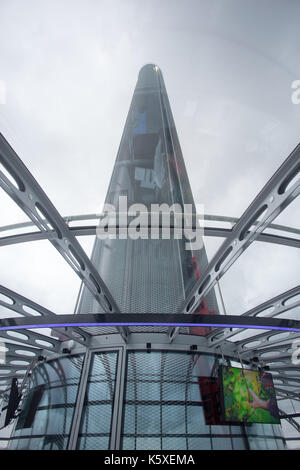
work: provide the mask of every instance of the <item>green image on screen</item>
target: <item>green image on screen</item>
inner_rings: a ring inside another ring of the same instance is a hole
[[[222,367],[221,371],[223,400],[224,420],[230,422],[238,422],[279,424],[280,421],[275,392],[271,374],[257,371],[231,367]]]

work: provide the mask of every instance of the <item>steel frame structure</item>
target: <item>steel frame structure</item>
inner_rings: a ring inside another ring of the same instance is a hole
[[[242,331],[249,332],[249,327],[242,328],[247,318],[251,326],[259,325],[261,319],[270,319],[269,325],[284,313],[300,307],[300,286],[297,286],[240,315],[241,326],[238,330],[231,326],[217,327],[205,338],[187,334],[185,327],[166,328],[152,326],[146,327],[118,326],[97,328],[78,326],[57,327],[52,327],[64,335],[59,339],[28,328],[20,333],[2,329],[0,336],[5,342],[7,364],[0,366],[0,381],[2,386],[7,385],[12,377],[24,378],[28,369],[32,364],[32,359],[60,357],[68,345],[73,352],[88,351],[92,348],[109,348],[131,347],[148,342],[155,348],[162,345],[168,349],[185,349],[193,345],[199,351],[225,354],[249,364],[267,367],[276,375],[278,396],[299,400],[298,391],[300,376],[295,375],[298,367],[291,362],[291,346],[296,339],[300,339],[300,333],[296,331],[283,332],[269,330],[235,341],[235,336]],[[0,228],[0,232],[23,229],[36,224],[39,230],[34,232],[9,235],[0,238],[0,246],[44,239],[48,239],[89,289],[106,313],[121,313],[110,292],[76,238],[83,235],[96,235],[96,225],[70,227],[69,223],[97,219],[102,215],[95,214],[61,217],[40,186],[2,135],[0,133],[0,185],[32,221]],[[201,300],[253,241],[280,244],[296,248],[300,247],[300,230],[270,223],[300,194],[300,144],[285,161],[239,219],[222,216],[205,216],[204,220],[214,222],[215,226],[204,226],[204,235],[226,238],[223,243],[186,299],[179,312],[185,314],[192,314]],[[54,313],[4,286],[0,286],[0,304],[22,316],[37,321],[37,315],[49,324],[56,317]],[[72,430],[74,436],[79,423],[75,419]],[[284,234],[266,233],[267,228]],[[16,360],[23,361],[24,366],[13,364]],[[221,227],[224,222],[229,223],[231,228]],[[119,437],[115,436],[115,446],[119,445]],[[71,448],[75,446],[73,438],[70,444]],[[120,404],[117,413],[121,413]]]
[[[225,273],[229,268],[248,247],[271,223],[300,193],[300,143],[284,162],[256,197],[237,222],[209,264],[207,268],[202,274],[192,290],[187,297],[180,311],[193,313],[204,296]]]
[[[268,228],[272,230],[285,233],[285,235],[266,233],[258,234],[256,240],[263,242],[283,245],[298,248],[300,248],[300,230],[290,227],[274,224],[270,224]],[[238,219],[233,217],[227,217],[208,214],[204,216],[204,221],[212,221],[216,223],[214,226],[204,225],[203,230],[204,236],[226,238],[231,233],[232,229],[223,227],[224,222],[233,226],[237,223]],[[86,225],[70,226],[69,223],[79,221],[84,222],[90,220],[99,220],[105,214],[86,214],[88,215],[64,216],[63,218],[70,231],[75,237],[80,236],[91,236],[96,235],[97,225]],[[45,232],[23,232],[0,237],[0,246],[4,246],[40,240],[51,239],[55,234],[52,230]],[[31,222],[24,222],[0,227],[0,232],[7,232],[16,231],[23,228],[34,227],[35,224]],[[295,234],[298,238],[287,236],[289,234]],[[196,219],[201,219],[203,215],[196,215]]]
[[[52,232],[49,240],[81,279],[104,310],[108,311],[120,312],[117,305],[104,282],[75,237],[70,231],[67,225],[61,216],[27,168],[5,139],[0,133],[0,162],[2,166],[0,173],[0,185],[4,190],[17,204],[42,232]]]

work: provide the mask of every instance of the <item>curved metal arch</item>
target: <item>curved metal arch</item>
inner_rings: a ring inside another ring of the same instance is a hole
[[[118,314],[94,313],[92,314],[81,314],[73,315],[63,314],[47,317],[37,317],[15,318],[0,319],[0,330],[3,334],[11,330],[26,330],[24,334],[27,334],[27,329],[40,328],[49,328],[71,326],[128,326],[180,326],[217,326],[222,325],[235,328],[244,328],[270,330],[269,335],[279,332],[286,331],[290,334],[300,335],[300,320],[268,318],[261,317],[257,318],[228,315],[190,314],[160,314],[154,313],[150,314],[146,313],[140,314],[124,313]],[[240,345],[249,339],[241,341],[235,344]],[[46,340],[57,341],[47,337],[42,337]]]
[[[206,227],[206,235],[225,237],[226,239],[205,272],[184,304],[184,311],[192,313],[201,299],[213,286],[215,281],[221,277],[240,255],[254,240],[285,244],[289,246],[299,246],[299,240],[265,233],[260,233],[267,227],[276,228],[269,223],[288,205],[300,194],[300,181],[296,181],[290,188],[288,187],[300,170],[298,146],[253,202],[240,219],[236,219],[233,229],[226,229],[218,227]],[[112,311],[108,305],[115,306],[114,301],[103,282],[94,267],[89,265],[90,261],[74,237],[86,234],[94,234],[95,227],[68,227],[36,182],[32,176],[2,136],[0,134],[0,160],[16,184],[11,182],[4,173],[0,171],[0,183],[3,188],[35,223],[41,231],[34,234],[21,234],[17,240],[28,241],[27,237],[41,237],[48,238],[92,292],[102,307],[105,302],[105,311]],[[275,311],[265,317],[271,317],[279,315],[283,311],[289,310],[295,306],[286,307],[282,300],[281,305],[277,305]],[[27,343],[35,346],[36,333],[26,332],[29,336]],[[263,312],[257,308],[242,315],[251,317]],[[250,337],[245,342],[255,341],[258,336],[271,335],[267,333]],[[293,397],[295,393],[277,388],[278,391]],[[290,366],[278,366],[273,370],[289,370]],[[4,237],[3,244],[8,241],[12,241],[12,237]],[[43,341],[48,341],[48,337],[38,335]],[[241,346],[246,343],[242,340],[234,345]],[[254,348],[245,351],[251,353],[258,351]],[[101,288],[101,292],[97,291],[97,281]],[[58,348],[56,344],[54,348],[48,348],[52,352]],[[271,350],[277,349],[274,341]],[[266,352],[263,346],[258,352]],[[225,340],[230,336],[222,337],[221,342]],[[14,244],[18,236],[14,235]],[[92,278],[95,269],[97,275]],[[269,362],[274,362],[274,358],[270,358]],[[20,344],[19,349],[26,346]],[[209,275],[209,281],[204,283]],[[5,308],[11,308],[4,303]],[[24,314],[22,306],[20,313]],[[13,370],[11,366],[5,367]],[[194,295],[196,297],[191,304]],[[7,375],[2,379],[8,379]],[[282,343],[278,349],[283,347]]]
[[[12,304],[0,299],[0,304],[6,308],[16,312],[24,317],[33,317],[36,316],[32,313],[28,313],[24,308],[28,307],[34,311],[37,315],[55,317],[56,314],[42,306],[31,300],[5,287],[0,285],[0,293],[9,299],[13,302]],[[91,336],[87,333],[75,327],[69,330],[65,330],[63,334],[65,337],[77,342],[85,346],[88,346]],[[73,333],[78,333],[80,337],[77,336]],[[62,333],[60,330],[59,332],[60,336]],[[57,331],[54,327],[53,331]]]
[[[287,305],[286,302],[292,299],[300,294],[300,284],[299,286],[284,292],[264,302],[242,314],[241,316],[257,316],[261,314],[265,317],[275,317],[287,311],[291,310],[300,305],[300,299]],[[215,346],[232,337],[239,333],[242,330],[236,331],[231,331],[227,329],[214,329],[207,337],[211,344],[211,345]],[[222,334],[221,338],[219,336]]]
[[[240,357],[244,359],[249,360],[254,357],[258,359],[260,363],[261,362],[268,364],[272,363],[273,364],[281,362],[285,362],[293,365],[295,370],[297,370],[296,364],[292,364],[292,352],[288,352],[289,349],[292,349],[292,343],[286,345],[274,345],[272,348],[270,345],[266,345],[266,347],[258,348],[251,348],[243,350],[239,350]],[[294,340],[300,340],[300,335],[294,336]],[[264,355],[268,355],[267,357]]]
[[[300,178],[297,179],[300,169],[300,143],[284,162],[264,187],[238,221],[233,228],[230,234],[223,243],[187,297],[180,310],[186,313],[191,313],[195,311],[198,305],[201,300],[237,259],[258,236],[261,232],[267,228],[270,224],[300,193]]]
[[[300,338],[300,332],[289,332],[288,336],[283,339],[279,337],[277,340],[275,339],[268,343],[268,338],[271,336],[275,338],[278,335],[280,335],[280,332],[275,333],[268,331],[263,333],[246,338],[241,340],[234,343],[240,354],[244,354],[249,353],[252,351],[258,351],[258,350],[262,352],[262,348],[268,348],[272,347],[274,351],[279,342],[281,347],[285,347],[288,341],[291,342],[299,338]],[[251,343],[261,341],[263,342],[261,347],[253,346],[255,347],[244,348],[247,344]],[[285,344],[282,343],[285,342]],[[267,352],[269,351],[264,351]]]
[[[280,394],[286,398],[294,400],[300,401],[300,398],[299,393],[292,391],[285,390],[280,388],[281,387],[275,387],[276,391]]]
[[[0,133],[0,162],[4,168],[7,174],[0,168],[0,184],[6,192],[18,205],[42,232],[54,231],[56,236],[50,240],[53,245],[68,263],[84,283],[101,306],[105,312],[119,312],[119,308],[109,291],[106,285],[77,240],[70,230],[65,222],[42,189],[18,156]]]
[[[10,369],[9,363],[11,359],[12,360],[24,361],[25,360],[29,362],[27,366],[25,364],[23,367],[29,370],[33,361],[36,361],[38,357],[44,354],[44,352],[41,348],[35,347],[31,347],[25,344],[20,344],[5,342],[5,346],[9,353],[5,355],[5,359],[10,358],[8,364],[5,363],[6,369]],[[16,373],[10,374],[6,374],[4,375],[0,373],[0,379],[1,383],[6,384],[10,383],[10,379],[16,376]],[[21,375],[18,375],[17,379],[22,379],[25,375],[25,373]],[[23,351],[23,354],[17,353],[17,351]],[[19,365],[19,369],[23,366]],[[24,353],[31,353],[30,355]],[[12,341],[12,338],[8,339]]]
[[[288,385],[291,382],[296,382],[296,384],[299,384],[300,382],[300,378],[294,378],[290,376],[286,376],[282,374],[278,374],[280,375],[276,375],[276,377],[274,377],[274,380],[282,380],[282,381],[287,383]]]
[[[16,244],[42,240],[46,239],[50,241],[56,238],[56,231],[48,231],[46,232],[35,232],[16,234],[0,238],[0,246],[6,246]],[[300,239],[293,238],[270,234],[258,234],[256,241],[277,244],[296,248],[300,248]],[[95,236],[96,234],[97,226],[80,226],[76,227],[69,227],[69,230],[75,237],[80,236]],[[231,234],[232,230],[218,227],[204,227],[204,236],[226,238]],[[115,229],[119,229],[118,225]]]
[[[28,346],[27,344],[20,344],[9,342],[5,342],[5,347],[8,351],[8,355],[13,356],[20,359],[21,361],[23,356],[17,353],[16,351],[21,350],[25,351],[26,352],[31,353],[30,355],[29,355],[24,356],[31,359],[33,358],[32,354],[34,354],[34,356],[38,356],[38,355],[42,354],[43,351],[41,347],[36,345],[35,347]],[[13,338],[10,338],[11,341],[13,341]]]
[[[259,346],[252,348],[245,348],[244,352],[248,351],[255,355],[260,355],[268,353],[275,353],[280,352],[280,354],[269,359],[273,361],[277,361],[287,357],[287,358],[291,358],[291,354],[290,350],[292,346],[292,342],[300,336],[295,335],[294,338],[292,334],[286,339],[287,343],[283,343],[279,341],[281,340],[269,342],[268,344],[263,344],[261,347]],[[240,355],[244,354],[240,350]]]
[[[1,331],[1,339],[7,339],[13,341],[19,342],[20,348],[18,349],[22,349],[23,345],[29,345],[40,349],[42,345],[42,350],[47,350],[53,352],[59,352],[61,342],[57,340],[52,337],[46,336],[26,329],[26,331],[20,334],[27,336],[27,339],[19,339],[10,335],[9,336],[9,331]],[[36,341],[42,341],[50,344],[51,345],[37,343]]]
[[[284,413],[284,412],[280,410],[280,418],[283,419],[284,419],[298,431],[299,434],[300,432],[300,425],[290,414]]]
[[[198,219],[220,223],[225,222],[229,224],[231,228],[225,228],[219,225],[213,226],[203,226],[204,236],[227,238],[232,231],[232,229],[239,219],[233,217],[204,214],[205,215],[197,214],[195,218]],[[56,231],[49,231],[45,232],[26,232],[0,237],[0,246],[5,246],[13,244],[46,239],[51,239],[56,237]],[[300,246],[300,238],[293,238],[286,236],[267,233],[262,233],[257,236],[257,241],[284,245],[299,248]],[[96,235],[97,225],[87,226],[78,226],[68,227],[74,236],[87,236]],[[82,214],[73,216],[64,216],[63,218],[66,223],[91,220],[98,220],[106,214]],[[30,227],[35,227],[34,222],[27,222],[12,224],[0,227],[0,232],[5,232]],[[295,234],[300,236],[300,229],[276,224],[270,224],[269,229],[282,232]]]

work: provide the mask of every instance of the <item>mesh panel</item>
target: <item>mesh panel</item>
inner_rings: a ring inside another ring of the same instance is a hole
[[[11,444],[11,448],[24,449],[66,449],[68,441],[77,394],[83,361],[83,355],[66,357],[44,363],[33,369],[28,388],[22,406],[22,412],[19,417]],[[37,405],[33,405],[34,392],[40,384],[44,385],[43,392]],[[33,421],[28,425],[28,412],[33,413]]]
[[[93,336],[100,335],[114,334],[118,334],[118,332],[116,328],[107,326],[109,327],[81,327],[81,329],[90,334]]]
[[[147,312],[156,313],[167,313],[178,311],[184,298],[183,293],[180,260],[178,256],[177,240],[118,240],[108,240],[102,241],[97,239],[92,257],[93,262],[117,303],[122,312],[139,313]],[[84,287],[79,304],[78,313],[101,313],[102,310],[89,291]]]
[[[150,325],[148,326],[129,326],[128,328],[130,332],[135,333],[168,333],[169,327],[159,326],[154,326]],[[119,334],[117,328],[108,326],[106,327],[82,327],[80,328],[93,336],[102,335],[115,334]],[[186,332],[188,333],[188,329],[186,329],[187,331]]]
[[[130,351],[128,357],[127,374],[122,435],[123,439],[122,444],[122,449],[160,449],[180,449],[184,450],[203,449],[241,449],[246,447],[243,428],[238,426],[210,425],[206,423],[199,379],[213,376],[215,360],[212,356],[174,352],[167,352],[153,351],[149,353],[142,351]],[[271,427],[263,427],[252,427],[254,435],[260,437],[263,448],[267,448],[266,439],[271,439],[278,431]],[[250,425],[248,431],[251,436]]]
[[[156,352],[146,353],[138,351],[128,353],[128,364],[123,429],[124,449],[189,449],[189,437],[194,435],[196,439],[197,434],[209,435],[210,427],[205,425],[202,406],[200,400],[199,386],[197,382],[195,355],[170,352]]]
[[[91,364],[88,380],[84,404],[77,448],[89,450],[108,449],[111,425],[111,421],[115,388],[117,356],[117,352],[108,352],[106,353],[94,353]]]
[[[130,332],[135,333],[168,333],[169,328],[168,327],[154,326],[130,326],[129,328]]]

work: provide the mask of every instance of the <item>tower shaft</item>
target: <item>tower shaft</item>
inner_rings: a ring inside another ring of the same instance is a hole
[[[196,209],[175,126],[162,74],[159,68],[151,63],[141,69],[134,92],[118,152],[105,202],[115,207],[117,212],[123,210],[120,206],[120,198],[126,198],[128,208],[135,204],[143,204],[149,215],[154,205],[179,205],[183,213],[185,205],[189,205],[189,212],[193,215],[195,224]],[[207,257],[204,247],[193,249],[186,238],[176,239],[171,232],[170,239],[163,239],[161,232],[158,239],[153,239],[149,230],[147,239],[132,239],[128,236],[122,240],[118,233],[116,239],[95,240],[91,260],[110,290],[122,312],[141,313],[169,313],[178,311],[184,299],[207,264]],[[78,307],[77,313],[93,313],[101,311],[99,306],[87,289],[83,287]],[[206,298],[199,311],[205,309],[205,313],[216,311],[217,305],[214,292]]]

